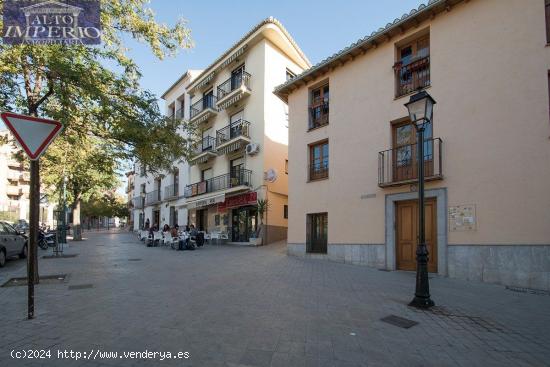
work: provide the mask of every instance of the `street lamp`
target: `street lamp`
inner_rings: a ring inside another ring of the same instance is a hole
[[[427,267],[429,256],[425,241],[425,232],[424,193],[424,132],[426,124],[432,123],[433,106],[436,102],[426,91],[420,91],[411,96],[409,102],[405,104],[408,110],[410,119],[417,132],[418,192],[418,229],[419,233],[416,254],[417,263],[416,276],[416,284],[415,297],[408,305],[420,308],[428,308],[435,305],[430,297],[428,271]]]
[[[142,218],[141,229],[146,229],[144,228],[145,220],[145,205],[144,205],[146,194],[144,191],[141,191],[140,194],[142,210]]]

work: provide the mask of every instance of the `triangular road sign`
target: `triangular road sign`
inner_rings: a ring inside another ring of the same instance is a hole
[[[37,160],[43,153],[51,142],[52,142],[62,129],[62,124],[57,121],[12,113],[10,112],[3,112],[0,115],[5,124],[14,136],[21,147],[24,150],[31,160]]]

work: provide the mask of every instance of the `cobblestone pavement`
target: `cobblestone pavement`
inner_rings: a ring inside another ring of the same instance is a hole
[[[119,366],[136,365],[173,366],[381,366],[550,366],[550,295],[510,291],[501,286],[461,281],[434,276],[431,280],[432,296],[438,306],[431,311],[419,311],[406,306],[414,291],[414,274],[406,272],[385,272],[363,267],[318,260],[287,257],[284,244],[253,248],[208,245],[194,252],[177,252],[167,248],[147,248],[130,233],[108,234],[96,233],[80,243],[72,243],[68,252],[79,256],[65,259],[40,259],[39,267],[41,275],[68,274],[65,284],[39,284],[36,289],[36,320],[26,321],[26,287],[0,287],[0,366],[38,365],[43,366]],[[189,352],[190,359],[123,359],[120,355],[124,351]],[[86,358],[97,350],[120,353],[116,359],[58,359],[57,350],[87,353]],[[0,285],[12,276],[25,276],[25,261],[12,260],[0,272]],[[51,359],[11,359],[10,352],[31,349],[52,350]],[[396,315],[419,323],[407,329],[380,321],[384,316]]]

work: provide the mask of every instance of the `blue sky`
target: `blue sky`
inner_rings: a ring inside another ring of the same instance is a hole
[[[158,61],[144,45],[132,41],[126,44],[131,48],[129,55],[138,63],[143,75],[141,86],[160,96],[186,69],[201,69],[207,66],[232,45],[262,19],[272,16],[281,21],[314,65],[318,62],[377,29],[421,4],[421,0],[397,0],[307,1],[293,0],[262,1],[240,0],[227,1],[218,0],[202,1],[152,0],[150,4],[159,22],[173,24],[180,17],[187,19],[195,45],[193,49],[180,51],[176,57]]]

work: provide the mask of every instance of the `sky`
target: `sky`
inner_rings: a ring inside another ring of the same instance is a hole
[[[187,20],[195,45],[193,49],[180,51],[177,56],[160,61],[154,57],[145,45],[131,41],[126,44],[131,48],[129,54],[137,63],[143,74],[141,86],[160,97],[187,69],[202,69],[209,65],[260,21],[270,16],[274,17],[282,23],[313,64],[315,64],[361,38],[371,33],[421,4],[422,0],[374,0],[328,1],[278,0],[274,1],[228,0],[191,1],[175,0],[151,0],[150,5],[155,12],[157,21],[171,25],[181,17]]]

